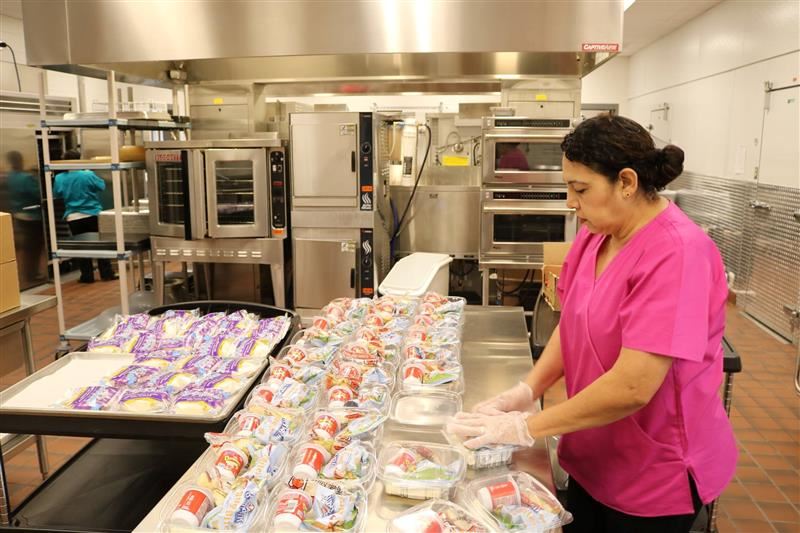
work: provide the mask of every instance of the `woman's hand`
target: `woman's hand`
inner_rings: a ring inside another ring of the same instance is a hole
[[[529,432],[527,420],[531,412],[512,412],[489,415],[477,413],[458,412],[448,423],[446,427],[447,432],[451,433],[463,439],[467,439],[463,444],[468,448],[474,449],[493,444],[505,444],[530,447],[535,443]]]
[[[519,382],[518,384],[498,395],[476,405],[473,409],[473,413],[478,413],[488,415],[497,415],[513,411],[528,412],[533,412],[535,406],[532,388],[525,382]]]

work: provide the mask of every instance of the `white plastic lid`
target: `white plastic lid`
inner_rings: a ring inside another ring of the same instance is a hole
[[[451,263],[453,259],[449,255],[432,253],[418,252],[402,258],[395,264],[379,286],[379,293],[386,295],[411,296],[420,296],[427,292],[439,270]]]

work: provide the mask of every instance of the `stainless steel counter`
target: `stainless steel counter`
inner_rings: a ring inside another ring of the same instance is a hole
[[[462,358],[466,386],[463,398],[464,409],[468,409],[481,400],[514,385],[532,368],[532,361],[522,308],[506,308],[470,306],[466,312]],[[370,533],[385,531],[387,521],[420,501],[385,495],[381,482],[377,480],[370,492],[369,503],[369,515],[365,530]],[[511,468],[531,473],[554,492],[551,469],[544,441],[540,441],[532,448],[516,453]],[[427,431],[403,431],[388,421],[382,443],[403,439],[442,443],[446,442],[439,430]],[[134,531],[143,533],[156,531],[158,523],[165,502],[163,498]],[[468,470],[468,479],[480,476],[483,471]],[[487,471],[496,476],[506,468],[501,467]],[[188,481],[185,475],[180,482]]]

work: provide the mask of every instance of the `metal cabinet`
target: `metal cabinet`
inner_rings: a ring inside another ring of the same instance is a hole
[[[357,245],[358,231],[352,230],[352,238],[342,237],[297,237],[293,238],[296,279],[304,281],[295,285],[295,306],[306,308],[321,308],[334,298],[349,296],[354,296],[356,287]]]

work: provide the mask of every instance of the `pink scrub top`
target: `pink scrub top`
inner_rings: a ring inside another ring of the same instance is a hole
[[[693,513],[693,507],[688,475],[695,481],[700,499],[706,504],[718,496],[733,477],[738,454],[734,436],[719,395],[723,375],[721,342],[725,324],[726,281],[720,253],[710,238],[672,203],[654,219],[638,231],[595,280],[596,257],[606,236],[590,233],[582,226],[566,258],[557,288],[562,304],[560,335],[568,397],[574,396],[612,368],[618,358],[622,347],[674,358],[673,363],[661,387],[646,406],[628,417],[607,425],[566,434],[561,438],[558,453],[561,466],[600,503],[627,514],[649,517]]]

